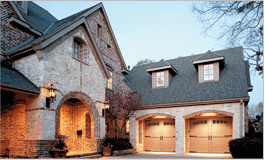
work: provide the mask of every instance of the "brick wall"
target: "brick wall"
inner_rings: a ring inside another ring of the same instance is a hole
[[[35,158],[52,157],[51,153],[50,151],[53,146],[54,148],[54,146],[57,141],[55,140],[25,140],[24,143],[24,153],[25,157]]]
[[[81,102],[77,102],[72,104],[71,102],[65,102],[61,108],[60,111],[60,121],[59,134],[62,135],[66,136],[65,142],[68,147],[69,151],[77,151],[96,152],[97,150],[97,145],[96,140],[93,139],[94,135],[93,129],[95,128],[91,125],[91,117],[90,117],[88,112],[87,105],[86,105]],[[82,135],[77,135],[77,131],[82,131]]]
[[[0,4],[0,9],[1,7],[0,14],[1,21],[0,19],[1,25],[1,38],[0,36],[1,42],[1,49],[4,51],[9,49],[33,37],[35,36],[32,34],[30,34],[24,31],[20,28],[11,24],[6,20],[8,20],[7,15],[14,14],[12,15],[16,17],[13,10],[7,1],[1,1]]]
[[[23,104],[18,104],[14,106],[9,106],[8,109],[2,109],[1,112],[1,155],[7,154],[6,153],[6,149],[9,149],[9,154],[11,158],[13,157],[20,156],[24,156],[24,148],[25,128],[25,105]]]

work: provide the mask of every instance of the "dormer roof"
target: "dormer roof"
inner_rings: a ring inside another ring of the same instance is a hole
[[[166,70],[170,70],[169,71],[172,75],[176,75],[177,73],[177,71],[174,66],[169,63],[163,59],[162,58],[159,62],[151,64],[150,68],[147,68],[146,71],[150,74],[152,74],[152,72],[162,71]]]
[[[203,54],[194,60],[192,62],[197,71],[198,71],[198,65],[203,64],[211,63],[216,62],[217,62],[218,60],[219,64],[221,70],[224,66],[224,56],[222,56],[216,52],[213,52],[209,50],[204,54]]]

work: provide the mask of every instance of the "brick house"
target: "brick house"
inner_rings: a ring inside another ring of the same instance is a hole
[[[227,143],[230,139],[244,136],[247,112],[247,104],[249,100],[248,91],[252,90],[249,78],[248,62],[244,61],[241,47],[191,56],[168,60],[162,60],[156,63],[134,67],[131,71],[128,71],[108,19],[102,2],[59,21],[45,10],[31,1],[1,1],[1,113],[1,155],[7,154],[11,157],[50,157],[49,149],[55,144],[57,136],[64,136],[70,152],[87,153],[93,153],[100,152],[99,143],[107,134],[111,136],[112,132],[107,129],[109,122],[103,114],[108,93],[120,88],[142,94],[143,108],[136,111],[134,116],[130,120],[130,140],[132,144],[139,151],[166,151],[179,153],[200,152],[227,152]],[[49,96],[52,85],[56,90],[56,98],[52,100]],[[220,130],[225,132],[219,134]]]

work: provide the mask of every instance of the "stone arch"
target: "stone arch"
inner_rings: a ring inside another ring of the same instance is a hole
[[[224,114],[231,116],[232,116],[235,114],[230,112],[225,111],[215,110],[201,110],[203,111],[199,111],[188,114],[183,116],[184,120],[185,118],[189,118],[189,117],[197,115],[203,113],[212,112]]]
[[[141,120],[149,117],[156,116],[165,116],[171,118],[175,118],[173,119],[177,118],[175,116],[163,113],[151,113],[149,114],[145,114],[147,115],[140,116],[134,119],[138,120],[136,121]]]
[[[58,104],[56,109],[55,124],[55,136],[58,136],[59,122],[59,116],[60,110],[63,105],[67,100],[71,98],[75,98],[79,100],[88,106],[87,107],[87,108],[90,114],[91,122],[92,125],[93,123],[94,129],[94,136],[93,135],[90,137],[93,137],[96,139],[100,137],[99,132],[100,121],[99,118],[99,114],[97,110],[96,106],[92,99],[84,93],[80,92],[70,92],[62,98]]]

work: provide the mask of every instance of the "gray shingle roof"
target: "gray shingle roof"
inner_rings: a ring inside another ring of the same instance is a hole
[[[182,57],[174,59],[169,60],[165,61],[175,67],[178,71],[177,75],[173,76],[169,83],[169,87],[165,88],[160,88],[152,89],[152,76],[145,70],[156,64],[150,64],[139,66],[134,67],[126,77],[136,92],[141,93],[142,95],[142,101],[143,105],[162,104],[185,102],[191,102],[213,100],[227,99],[238,98],[243,98],[248,97],[248,84],[246,74],[246,69],[244,60],[243,56],[242,47],[237,48],[227,49],[213,52],[219,55],[226,57],[225,66],[220,72],[220,76],[219,81],[215,82],[201,83],[198,82],[198,73],[192,63],[193,60],[196,60],[205,54],[193,55],[195,56]]]
[[[40,90],[35,84],[25,77],[25,76],[15,69],[8,68],[1,66],[1,81],[0,79],[1,86],[10,86],[12,88],[19,88],[19,90],[22,90],[31,92],[36,93],[40,93]]]
[[[213,58],[221,57],[221,55],[216,52],[213,52],[209,50],[204,54],[203,53],[200,57],[199,55],[196,59],[193,60],[201,60]]]
[[[29,1],[28,2],[28,9],[27,14],[22,11],[21,12],[22,15],[28,24],[35,29],[41,32],[44,32],[48,26],[52,23],[57,21],[57,19],[47,11],[33,2]]]
[[[248,86],[251,86],[250,76],[249,69],[249,62],[247,59],[245,62],[246,71],[246,75],[247,81]]]

